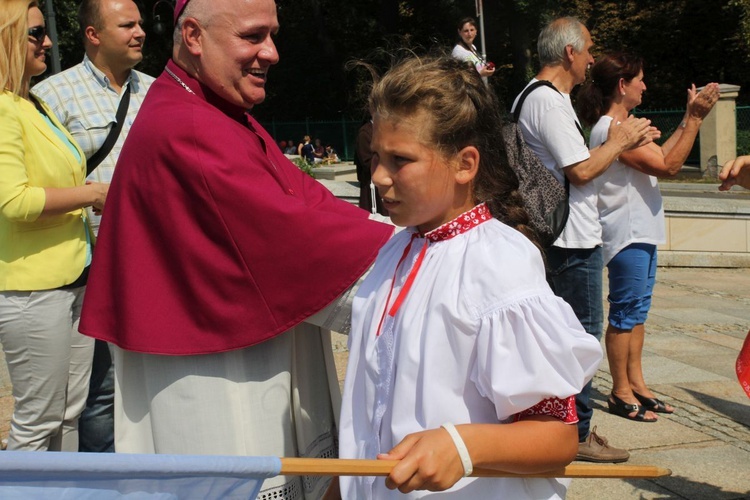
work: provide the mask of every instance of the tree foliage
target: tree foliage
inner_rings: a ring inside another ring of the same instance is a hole
[[[490,80],[503,102],[509,103],[538,69],[535,54],[537,33],[546,22],[559,15],[575,15],[589,27],[599,52],[621,50],[644,56],[647,90],[643,108],[682,107],[685,103],[685,89],[694,81],[698,86],[713,81],[742,85],[741,102],[748,102],[750,95],[750,0],[665,0],[658,2],[642,0],[484,0],[484,19],[486,52],[498,69]],[[450,50],[456,39],[456,23],[462,17],[475,15],[475,0],[277,0],[281,29],[275,40],[282,59],[270,72],[266,102],[253,110],[260,118],[284,120],[356,118],[362,115],[371,74],[361,66],[349,64],[352,60],[366,61],[378,72],[384,71],[395,56],[405,49],[420,52],[440,47]],[[153,75],[159,74],[171,52],[171,0],[143,0],[139,2],[147,36],[145,58],[138,69]],[[62,66],[66,68],[80,61],[83,53],[75,15],[78,3],[74,0],[54,0]],[[154,33],[155,15],[167,24],[166,34]]]

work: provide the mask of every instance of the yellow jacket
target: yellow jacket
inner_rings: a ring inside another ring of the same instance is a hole
[[[5,90],[0,95],[0,291],[26,291],[52,289],[71,283],[80,276],[86,263],[87,247],[85,210],[78,209],[65,214],[40,218],[46,199],[44,187],[62,188],[79,186],[85,183],[85,157],[80,148],[47,107],[48,116],[63,131],[78,150],[82,161],[78,161],[64,142],[57,136],[32,103]]]

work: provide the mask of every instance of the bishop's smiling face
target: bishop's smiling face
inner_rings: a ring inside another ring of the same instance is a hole
[[[236,105],[249,109],[265,100],[265,84],[269,67],[278,62],[279,56],[272,38],[279,29],[275,2],[271,0],[248,0],[240,1],[218,0],[212,3],[213,13],[205,24],[201,44],[201,68],[198,75],[201,81],[226,100]]]

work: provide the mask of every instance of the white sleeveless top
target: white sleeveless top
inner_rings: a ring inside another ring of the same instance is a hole
[[[602,228],[603,258],[605,265],[621,250],[632,243],[644,243],[657,245],[665,242],[665,220],[661,194],[655,177],[639,171],[616,160],[607,170],[593,181],[598,192],[598,200],[597,207]],[[612,117],[602,116],[592,129],[590,137],[591,148],[596,147],[606,140]]]

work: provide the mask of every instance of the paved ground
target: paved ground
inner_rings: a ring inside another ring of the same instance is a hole
[[[734,372],[734,363],[750,324],[750,269],[663,269],[659,271],[652,312],[648,322],[644,361],[647,379],[658,396],[676,406],[677,412],[653,424],[636,423],[606,413],[606,396],[612,387],[605,362],[594,381],[595,425],[615,445],[628,448],[632,454],[630,463],[656,465],[672,469],[673,476],[654,480],[604,480],[582,479],[574,481],[568,496],[569,500],[627,499],[664,499],[719,500],[750,499],[750,400],[742,392]],[[0,360],[0,437],[6,438],[12,405],[5,363]],[[341,380],[346,359],[346,337],[334,335],[334,347]]]
[[[632,422],[606,413],[606,395],[611,391],[611,380],[605,362],[594,381],[596,391],[595,402],[599,411],[595,412],[594,423],[613,444],[631,449],[631,463],[660,465],[674,471],[671,477],[651,481],[575,480],[568,497],[572,500],[615,498],[661,499],[665,498],[701,500],[750,498],[750,401],[739,386],[734,369],[737,355],[750,325],[750,270],[708,269],[659,269],[653,307],[648,323],[644,357],[645,373],[653,391],[678,408],[673,416],[663,416],[654,424]]]

